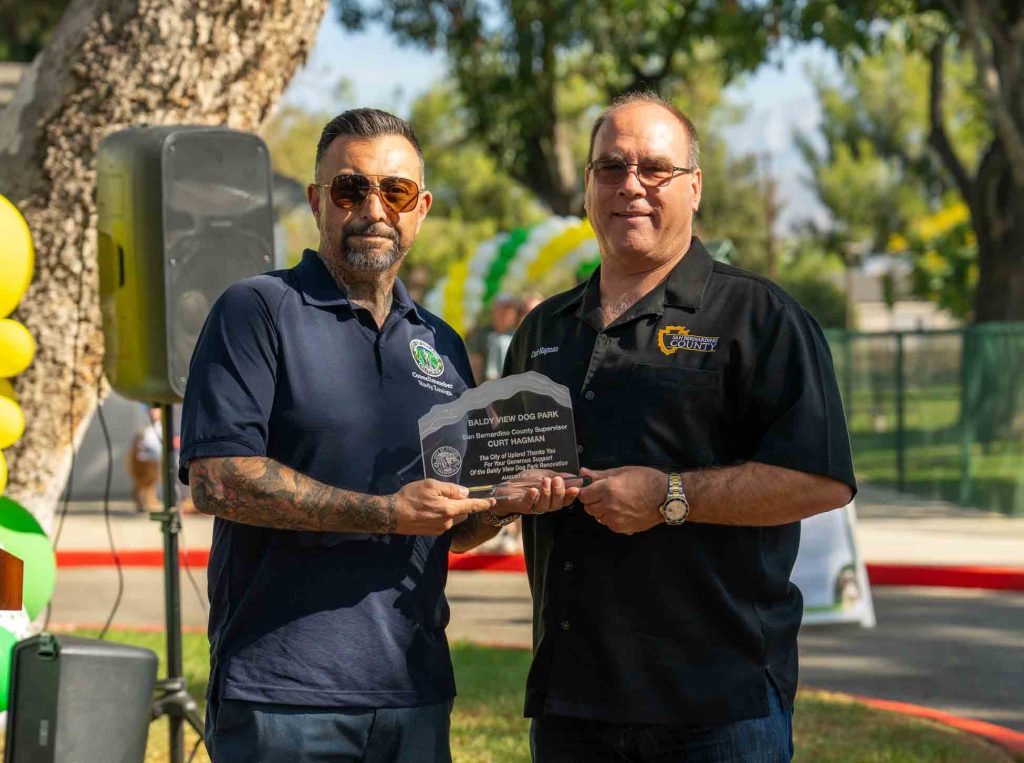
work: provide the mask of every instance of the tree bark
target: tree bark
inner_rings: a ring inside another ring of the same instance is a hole
[[[30,510],[48,532],[69,471],[73,445],[77,445],[103,391],[102,372],[103,343],[97,293],[94,184],[94,159],[101,138],[114,131],[138,124],[223,124],[248,131],[260,125],[309,51],[327,0],[74,0],[45,48],[27,71],[13,100],[0,115],[0,192],[18,206],[28,222],[36,245],[36,270],[32,284],[13,317],[27,326],[39,346],[33,365],[13,381],[28,424],[24,436],[6,454],[11,468],[7,494]]]
[[[979,278],[975,295],[975,321],[1024,321],[1024,187],[1016,183],[1009,158],[1001,142],[997,138],[989,148],[983,158],[973,185],[974,199],[970,205],[972,212],[972,223],[977,239]]]

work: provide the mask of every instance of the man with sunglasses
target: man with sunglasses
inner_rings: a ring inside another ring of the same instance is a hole
[[[433,405],[453,400],[474,383],[462,341],[448,325],[412,301],[397,272],[431,205],[431,194],[423,188],[423,160],[416,137],[407,123],[383,111],[356,108],[333,119],[322,132],[307,200],[321,233],[318,251],[307,250],[296,267],[247,279],[229,288],[213,308],[196,347],[183,406],[180,475],[189,482],[197,509],[216,516],[209,569],[211,666],[206,744],[214,761],[450,761],[448,734],[454,684],[445,631],[449,613],[444,595],[449,547],[462,551],[495,532],[474,513],[494,508],[494,499],[473,499],[458,485],[424,479],[417,422]],[[560,506],[566,492],[546,481],[523,498],[540,510]],[[522,508],[504,501],[501,514]]]
[[[571,389],[582,472],[594,479],[571,508],[521,520],[534,604],[534,657],[527,684],[525,715],[532,717],[531,744],[537,761],[780,761],[792,757],[791,715],[797,677],[796,635],[802,615],[801,593],[788,581],[799,543],[799,519],[847,504],[856,489],[846,426],[827,346],[819,326],[792,298],[766,279],[714,261],[692,230],[702,191],[696,132],[688,118],[654,93],[628,95],[601,114],[594,124],[585,176],[587,213],[600,247],[601,265],[588,282],[542,303],[525,320],[512,341],[504,373],[538,371]]]

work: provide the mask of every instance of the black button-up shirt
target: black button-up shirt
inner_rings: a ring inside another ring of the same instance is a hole
[[[586,284],[547,300],[527,317],[511,344],[504,372],[539,371],[571,390],[581,466],[599,469],[636,464],[676,472],[755,461],[835,478],[855,488],[849,439],[828,347],[818,323],[787,294],[766,279],[714,261],[696,237],[688,252],[665,280],[606,328],[601,325],[599,269]],[[577,506],[522,521],[525,551],[534,604],[534,657],[527,684],[526,716],[552,714],[619,722],[709,724],[767,715],[767,681],[774,681],[786,702],[793,702],[797,677],[796,635],[802,615],[802,595],[788,579],[799,547],[800,523],[760,527],[687,523],[680,526],[661,525],[630,536],[614,533]]]

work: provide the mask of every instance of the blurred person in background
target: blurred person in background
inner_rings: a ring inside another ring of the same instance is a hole
[[[500,378],[506,354],[514,332],[521,319],[521,301],[510,294],[503,293],[494,297],[490,306],[490,322],[480,324],[467,335],[466,344],[475,379],[479,382]]]

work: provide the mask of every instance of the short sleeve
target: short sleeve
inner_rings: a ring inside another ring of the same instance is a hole
[[[746,423],[753,428],[755,451],[749,460],[834,478],[856,490],[848,429],[828,345],[818,322],[797,304],[786,302],[781,305],[772,329],[760,346],[749,392]]]
[[[210,312],[193,353],[182,407],[181,448],[179,459],[179,479],[187,485],[189,461],[204,457],[261,456],[266,454],[269,420],[273,403],[276,381],[278,340],[271,311],[264,296],[246,281],[231,287],[219,298]]]

